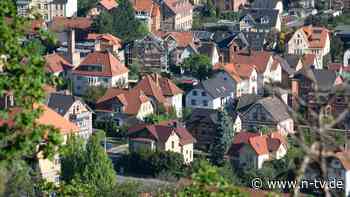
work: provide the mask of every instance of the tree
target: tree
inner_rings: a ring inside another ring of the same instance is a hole
[[[80,16],[85,17],[89,10],[95,6],[96,6],[99,1],[100,0],[78,0],[78,11],[77,15]]]
[[[43,86],[48,83],[53,84],[54,80],[45,74],[44,66],[44,62],[41,56],[37,53],[33,53],[32,48],[26,45],[22,45],[22,41],[25,35],[27,25],[25,19],[16,15],[16,9],[11,0],[1,0],[0,4],[0,50],[1,62],[4,72],[1,76],[0,81],[0,97],[3,97],[5,93],[11,92],[16,103],[17,110],[15,114],[10,113],[11,109],[0,109],[1,120],[13,119],[14,123],[9,125],[5,124],[0,127],[0,163],[4,165],[8,164],[15,160],[22,161],[35,161],[38,151],[44,151],[44,156],[50,156],[54,155],[55,150],[60,141],[58,131],[50,127],[36,124],[36,121],[42,112],[40,108],[36,107],[35,103],[40,103],[45,97]],[[45,133],[47,137],[44,140]],[[6,19],[11,18],[11,20]]]
[[[117,8],[112,10],[110,14],[108,13],[101,13],[101,15],[94,20],[93,26],[94,30],[100,33],[110,33],[120,38],[125,42],[129,42],[143,37],[148,33],[148,28],[140,21],[136,19],[133,7],[130,1],[126,0],[119,0]]]
[[[207,78],[211,76],[212,72],[212,65],[210,60],[207,56],[199,54],[195,54],[197,55],[191,55],[190,57],[185,59],[182,65],[185,69],[186,70],[190,72],[193,76],[201,80],[207,79]]]
[[[211,148],[210,149],[210,159],[211,163],[218,166],[222,166],[225,162],[224,157],[229,145],[232,141],[233,133],[233,127],[232,122],[227,114],[224,110],[220,110],[218,113],[218,123],[216,131],[216,134],[214,138],[214,143],[213,143]]]
[[[342,63],[343,59],[343,55],[344,47],[343,42],[340,38],[333,35],[331,38],[331,50],[330,50],[332,62],[338,62]]]
[[[102,97],[105,93],[107,89],[105,87],[101,86],[92,86],[88,88],[85,93],[83,97],[83,99],[89,103],[96,103],[98,99]]]

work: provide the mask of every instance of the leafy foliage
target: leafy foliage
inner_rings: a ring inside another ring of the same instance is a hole
[[[84,101],[86,101],[88,103],[96,103],[98,99],[102,97],[105,93],[107,89],[105,87],[99,86],[92,86],[88,88],[83,96]]]
[[[103,194],[107,194],[112,190],[116,183],[116,176],[111,162],[100,143],[102,141],[103,133],[100,132],[92,136],[89,140],[85,146],[82,140],[76,137],[72,137],[68,140],[68,144],[64,147],[62,155],[62,177],[67,183],[72,184],[83,184],[90,188],[90,192],[93,192],[93,196],[97,196]]]
[[[185,69],[185,70],[190,72],[193,76],[201,80],[203,80],[211,76],[212,72],[212,67],[210,59],[207,56],[198,54],[200,55],[195,54],[197,55],[191,55],[190,57],[185,59],[182,65]]]
[[[147,175],[156,176],[161,173],[168,172],[173,175],[178,177],[182,175],[184,171],[183,160],[183,156],[178,153],[167,151],[159,151],[155,152],[148,151],[144,152],[133,152],[129,154],[122,157],[118,163],[120,168],[125,168],[126,172],[139,174],[143,175]]]
[[[78,11],[77,15],[80,16],[84,16],[82,17],[86,16],[86,15],[90,9],[97,5],[97,3],[100,1],[98,0],[78,0]]]
[[[119,0],[118,3],[118,8],[114,9],[109,13],[103,12],[95,19],[93,24],[93,28],[96,32],[103,33],[110,33],[120,38],[125,42],[129,42],[135,40],[144,36],[148,33],[147,27],[143,23],[136,19],[133,7],[130,1],[126,0]]]

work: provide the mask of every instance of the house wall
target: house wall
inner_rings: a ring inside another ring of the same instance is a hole
[[[186,95],[186,107],[197,108],[218,109],[221,105],[220,100],[219,98],[215,99],[214,99],[206,92],[202,89],[197,88],[192,90]],[[206,101],[208,104],[206,107],[204,104]],[[196,101],[195,102],[195,104],[192,103],[192,100]],[[196,92],[196,95],[193,93]],[[204,95],[201,94],[203,93]]]
[[[59,183],[59,177],[61,169],[61,165],[59,160],[59,156],[60,155],[56,154],[53,160],[47,159],[49,158],[44,159],[41,154],[39,157],[38,155],[38,165],[41,176],[44,180],[49,181],[47,182]]]
[[[256,165],[257,169],[263,168],[262,167],[264,162],[269,160],[269,154],[262,154],[264,155],[259,155],[257,158],[257,167]]]
[[[182,154],[180,143],[180,139],[178,135],[174,132],[169,136],[169,137],[167,141],[165,142],[164,147],[164,151],[170,151]]]
[[[149,115],[153,113],[154,113],[154,109],[151,102],[149,101],[147,102],[146,102],[142,104],[141,105],[138,113],[136,117],[141,120],[142,120]]]
[[[186,31],[191,29],[192,27],[192,21],[193,15],[192,10],[190,10],[187,12],[184,11],[184,12],[176,14],[175,17],[175,30],[179,30]]]
[[[276,82],[281,83],[282,81],[282,69],[280,65],[281,64],[279,64],[276,69],[271,71],[270,76],[271,83],[272,82]]]
[[[233,126],[234,130],[234,133],[237,133],[241,131],[242,129],[242,122],[240,117],[238,116],[237,116],[235,121],[234,122]]]
[[[284,135],[293,134],[295,133],[294,128],[294,123],[292,119],[291,118],[286,120],[285,120],[278,123],[277,126],[278,131],[279,131]]]
[[[258,158],[255,152],[251,147],[251,146],[246,144],[240,149],[240,153],[238,157],[239,158],[235,158],[239,161],[239,168],[247,169],[254,168],[258,168]]]
[[[181,147],[182,151],[183,159],[184,157],[184,162],[187,164],[191,163],[193,160],[193,143],[189,143],[191,144],[187,144]]]
[[[343,65],[345,66],[349,66],[350,64],[350,49],[349,49],[345,51],[343,59]]]
[[[178,94],[171,97],[168,97],[166,98],[168,103],[170,103],[175,109],[178,117],[181,117],[182,115],[182,98],[183,94]]]
[[[286,154],[287,153],[287,149],[286,146],[285,146],[281,144],[277,151],[276,152],[272,154],[272,159],[279,159],[283,158]]]

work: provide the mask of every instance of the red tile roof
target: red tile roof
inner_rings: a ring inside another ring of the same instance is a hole
[[[193,8],[192,4],[187,0],[164,0],[165,5],[175,14],[184,13],[189,13]]]
[[[248,52],[242,52],[232,53],[230,56],[230,62],[233,63],[238,64],[242,64],[255,65],[255,67],[258,73],[264,73],[267,67],[269,60],[272,56],[272,53],[264,51],[251,51],[250,56]]]
[[[68,134],[72,133],[79,132],[79,128],[74,124],[71,122],[67,120],[56,112],[51,109],[47,106],[42,104],[34,104],[34,108],[37,109],[39,108],[43,110],[42,114],[40,116],[36,121],[36,124],[44,125],[48,126],[52,126],[60,131],[61,134]],[[5,119],[0,119],[0,126],[6,124],[10,127],[14,126],[15,123],[13,119],[15,115],[15,114],[19,113],[21,109],[17,108],[13,108],[9,113],[9,119],[3,120]]]
[[[64,18],[66,17],[54,17],[54,18],[49,26],[50,31],[59,32],[69,29],[81,29],[85,30],[90,28],[92,24],[93,20],[85,17],[84,17]]]
[[[87,40],[103,40],[108,41],[112,44],[114,45],[118,45],[120,49],[121,47],[122,43],[121,39],[110,34],[101,34],[89,33],[87,37]]]
[[[73,74],[89,76],[100,76],[109,77],[116,76],[127,73],[128,69],[115,57],[109,52],[104,52],[96,51],[87,55],[86,57],[74,71],[73,69]],[[91,68],[91,66],[101,66],[101,70],[96,70],[98,69],[93,70],[89,68]]]
[[[145,103],[151,100],[141,91],[135,89],[129,90],[125,90],[114,88],[109,88],[106,92],[104,96],[99,99],[96,104],[96,110],[105,111],[112,111],[112,104],[110,101],[115,99],[119,101],[123,106],[123,112],[129,115],[137,115],[141,107],[141,104]]]
[[[255,68],[256,67],[248,64],[237,64],[229,63],[224,65],[219,63],[218,64],[214,65],[213,69],[216,70],[222,69],[230,75],[234,80],[238,82],[245,79],[249,79],[251,75]]]
[[[336,158],[338,158],[342,164],[343,166],[346,170],[350,170],[350,152],[348,151],[340,151],[342,152],[337,152],[336,154]]]
[[[257,154],[258,155],[264,155],[269,153],[269,151],[267,143],[267,137],[265,136],[259,136],[261,135],[249,138],[249,143],[250,145]]]
[[[142,124],[144,125],[139,125],[129,128],[128,132],[130,132],[128,134],[131,139],[136,138],[138,138],[138,132],[141,131],[146,130],[152,135],[154,139],[163,143],[165,143],[168,139],[170,135],[174,132],[178,135],[180,139],[180,143],[182,146],[188,144],[193,143],[196,141],[195,140],[185,127],[175,127],[164,125],[158,124],[148,125]]]
[[[46,63],[45,64],[45,70],[51,73],[61,72],[67,69],[69,69],[69,70],[73,68],[72,64],[71,64],[65,59],[60,55],[56,53],[48,55],[47,54],[44,58]]]
[[[305,26],[300,29],[306,34],[308,41],[309,48],[324,48],[326,44],[326,39],[329,35],[329,30],[325,28],[321,27],[314,27],[310,25],[311,26]]]
[[[133,2],[133,6],[136,11],[141,12],[141,11],[146,12],[150,14],[151,14],[152,10],[154,5],[153,0],[134,0]]]
[[[110,10],[118,6],[117,2],[114,0],[102,0],[98,3],[108,10]]]
[[[179,47],[186,47],[193,42],[193,33],[191,32],[165,32],[162,36],[164,39],[170,36],[176,40],[178,48]]]

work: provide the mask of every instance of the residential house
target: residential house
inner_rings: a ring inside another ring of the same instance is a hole
[[[208,57],[212,65],[216,65],[214,64],[219,63],[219,55],[218,51],[217,46],[214,42],[201,42],[197,47],[196,45],[196,49],[198,53],[199,54],[204,55]]]
[[[312,54],[316,55],[317,59],[317,63],[314,67],[318,69],[323,69],[323,59],[330,51],[330,39],[329,30],[325,28],[321,27],[308,26],[304,26],[296,31],[288,42],[287,46],[288,48],[288,53],[293,54],[301,55],[306,54]]]
[[[181,127],[177,121],[168,121],[164,123],[149,125],[139,125],[129,128],[128,132],[129,150],[132,152],[143,151],[148,150],[155,151],[155,150],[176,152],[182,155],[184,160],[184,164],[190,164],[193,160],[193,147],[195,140],[185,127]]]
[[[186,31],[191,29],[192,27],[193,13],[193,7],[191,3],[187,0],[163,0],[165,1],[161,1],[161,30],[166,31]]]
[[[73,17],[77,15],[77,0],[16,0],[17,11],[18,15],[26,17],[33,17],[37,14],[41,15],[45,21],[49,21],[53,20],[53,18],[58,16],[63,17]]]
[[[106,91],[105,95],[100,98],[99,99],[96,104],[96,122],[100,122],[113,121],[117,126],[128,125],[128,126],[143,120],[148,116],[155,112],[153,105],[152,107],[151,99],[145,95],[144,91],[137,89],[126,90],[115,88],[110,88]]]
[[[154,111],[162,111],[161,107],[162,108],[169,112],[174,109],[178,117],[182,117],[182,103],[183,91],[178,87],[168,78],[162,77],[158,74],[154,73],[154,74],[144,76],[138,83],[134,88],[144,92],[144,94],[150,98],[153,105]]]
[[[252,3],[251,7],[257,9],[274,9],[279,11],[277,12],[281,15],[283,12],[283,2],[280,0],[256,0]]]
[[[207,152],[210,150],[211,146],[214,142],[218,126],[218,111],[213,109],[196,108],[192,110],[191,115],[186,121],[186,127],[188,130],[196,140],[195,148]],[[236,114],[231,115],[233,126],[233,130],[235,134],[241,131],[241,118]]]
[[[244,34],[249,44],[249,47],[251,50],[260,51],[264,50],[266,46],[267,40],[267,33],[263,32],[255,32],[249,31],[251,32],[244,32]]]
[[[97,87],[101,86],[109,88],[112,87],[126,87],[128,84],[128,69],[116,58],[109,52],[101,52],[98,51],[91,53],[81,62],[79,66],[74,69],[72,73],[74,94],[79,95],[84,95],[90,87]]]
[[[123,63],[124,63],[125,60],[122,40],[110,34],[101,34],[89,33],[86,39],[88,41],[90,41],[94,43],[94,51],[108,51],[116,55],[119,61]]]
[[[241,95],[248,94],[257,94],[258,88],[257,81],[258,75],[257,77],[257,72],[254,65],[242,64],[238,64],[228,63],[228,64],[221,65],[223,64],[217,64],[214,66],[214,70],[220,70],[224,72],[219,72],[215,75],[217,75],[224,80],[230,81],[231,79],[231,84],[236,84],[236,97],[240,97]]]
[[[239,11],[239,9],[249,2],[246,0],[215,0],[217,1],[213,1],[215,5],[219,10],[224,11],[235,11],[235,12]]]
[[[177,65],[181,64],[184,60],[197,52],[195,47],[194,45],[195,41],[193,35],[193,33],[188,31],[185,31],[181,32],[162,32],[162,35],[160,35],[166,43],[169,51],[170,51],[170,57],[169,61],[171,65]]]
[[[126,64],[128,65],[135,64],[140,66],[141,72],[151,73],[156,72],[160,73],[161,72],[169,72],[169,61],[168,59],[169,53],[168,49],[164,40],[158,37],[151,33],[142,39],[136,40],[130,43],[126,47]]]
[[[202,81],[198,84],[190,91],[186,94],[186,107],[195,108],[217,109],[222,108],[226,105],[233,102],[236,94],[236,84],[232,84],[232,81],[226,80],[216,75],[213,76],[213,77],[206,80]]]
[[[79,127],[78,135],[84,139],[88,139],[92,134],[92,115],[93,111],[90,108],[81,98],[74,96],[69,93],[65,92],[55,92],[57,93],[52,93],[48,95],[46,103],[47,103],[47,106],[74,124]]]
[[[65,144],[69,135],[73,135],[79,131],[79,128],[74,124],[67,120],[51,109],[45,105],[39,104],[35,104],[34,107],[36,109],[41,109],[42,111],[41,115],[35,120],[36,124],[48,126],[51,126],[57,129],[63,137],[63,144]],[[49,158],[44,158],[42,151],[38,151],[40,152],[36,155],[37,161],[34,167],[39,171],[38,175],[44,180],[58,184],[60,180],[60,175],[61,169],[60,158],[58,153],[54,155],[52,160],[48,159]],[[20,109],[15,107],[8,110],[10,115],[9,119],[3,120],[5,119],[0,119],[0,126],[6,125],[12,127],[15,123],[13,119],[16,113],[20,113]]]
[[[45,62],[45,68],[46,72],[50,73],[55,76],[60,76],[64,78],[64,79],[68,79],[70,77],[70,73],[73,68],[73,65],[70,63],[64,58],[59,54],[55,53],[51,54],[44,56]]]
[[[105,11],[109,12],[110,11],[118,6],[118,3],[114,0],[100,0],[95,7],[91,8],[88,13],[87,15],[90,17],[95,17],[99,15],[100,15],[101,12]]]
[[[243,9],[240,15],[239,23],[241,31],[250,32],[250,31],[255,32],[265,32],[265,33],[269,32],[273,30],[277,31],[281,31],[281,19],[279,14],[279,10],[273,9],[260,9],[252,8],[250,9]]]
[[[270,96],[272,97],[267,97],[260,99],[253,104],[246,110],[240,113],[240,115],[242,122],[242,128],[247,129],[252,129],[267,128],[277,130],[282,134],[286,136],[286,135],[294,133],[294,123],[292,118],[285,103],[275,96]]]
[[[348,49],[344,52],[343,61],[343,65],[346,66],[350,65],[350,49]]]
[[[263,167],[264,162],[282,158],[286,155],[287,151],[287,142],[285,138],[278,132],[272,132],[268,134],[263,135],[259,133],[247,132],[241,132],[234,136],[235,137],[232,144],[228,152],[228,154],[236,167],[239,169],[250,169],[252,168],[259,169]]]
[[[217,45],[217,46],[219,53],[220,58],[220,62],[229,62],[229,57],[231,53],[238,52],[238,51],[246,49],[250,45],[247,39],[247,38],[243,32],[234,32],[236,33],[231,33],[220,38],[214,39],[214,41]],[[217,33],[216,33],[213,35],[217,35]]]
[[[264,51],[255,51],[249,50],[247,51],[242,51],[231,54],[230,55],[230,63],[245,65],[254,65],[257,72],[258,76],[257,80],[258,86],[257,85],[258,94],[262,94],[264,85],[271,82],[274,77],[271,73],[271,69],[274,61],[272,53]]]
[[[147,26],[149,31],[154,33],[160,29],[161,18],[160,7],[157,3],[152,0],[131,0],[132,3],[135,11],[135,17],[141,21]]]

